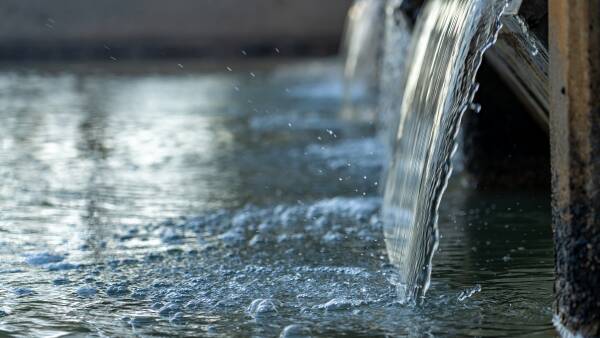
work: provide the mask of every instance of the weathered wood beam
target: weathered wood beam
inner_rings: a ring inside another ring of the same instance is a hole
[[[514,1],[510,4],[518,8],[518,15],[514,15],[509,7],[502,18],[503,27],[499,33],[496,44],[486,54],[486,58],[494,67],[502,79],[506,82],[542,128],[547,132],[549,122],[548,61],[547,42],[548,38],[547,27],[548,12],[547,7],[547,0],[529,0],[525,1]]]
[[[563,0],[549,0],[550,101],[550,129],[553,195],[553,219],[555,246],[555,323],[560,329],[586,337],[600,337],[600,1],[594,0],[567,1]]]
[[[500,76],[518,97],[521,102],[525,105],[542,128],[547,131],[549,122],[548,65],[548,51],[541,39],[536,36],[534,32],[529,30],[524,19],[515,15],[502,17],[503,28],[499,33],[497,41],[493,48],[486,53],[486,58],[494,67]]]

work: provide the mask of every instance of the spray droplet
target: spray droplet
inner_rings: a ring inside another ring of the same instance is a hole
[[[475,294],[479,292],[481,292],[481,285],[479,284],[477,284],[471,288],[468,288],[464,290],[459,294],[458,299],[458,300],[462,302],[467,299],[471,297]]]
[[[481,111],[481,105],[477,103],[471,103],[470,105],[470,109],[476,113],[480,113]]]

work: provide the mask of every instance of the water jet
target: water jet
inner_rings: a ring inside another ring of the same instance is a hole
[[[553,224],[556,257],[555,264],[555,323],[562,327],[561,331],[590,337],[600,335],[600,297],[597,286],[600,282],[600,229],[597,217],[598,210],[597,183],[600,179],[594,159],[598,156],[599,125],[600,79],[600,9],[594,1],[569,3],[558,1],[517,1],[509,4],[502,19],[503,27],[494,46],[486,54],[486,60],[496,71],[485,71],[483,87],[499,77],[508,85],[539,127],[528,122],[523,110],[509,120],[499,114],[480,119],[469,116],[463,140],[475,151],[467,151],[466,166],[475,169],[475,177],[486,186],[508,185],[519,172],[531,172],[550,167],[552,172]],[[508,150],[509,159],[499,158],[500,152],[494,150],[501,137],[507,134],[523,143],[533,143]],[[410,214],[397,199],[389,209],[399,213],[394,218],[410,223]],[[422,250],[410,247],[395,259],[402,261]],[[436,234],[427,234],[424,238],[433,236],[433,242],[425,252],[435,250]],[[524,129],[511,127],[511,123],[532,125]],[[539,185],[547,181],[533,178],[526,181]],[[494,94],[488,94],[482,103],[492,102]],[[398,221],[389,221],[396,232],[399,227]],[[529,133],[527,128],[539,128],[540,132]],[[547,158],[548,146],[551,150],[551,166]],[[406,190],[398,194],[412,200]],[[431,266],[410,262],[406,266]],[[388,188],[391,194],[398,193],[397,188]],[[401,152],[406,156],[410,148],[404,148]],[[397,137],[402,138],[402,123]],[[426,288],[427,282],[415,283]],[[419,174],[425,169],[415,169]],[[404,242],[408,233],[403,232]],[[392,252],[398,251],[391,244]],[[493,178],[485,181],[484,176]]]

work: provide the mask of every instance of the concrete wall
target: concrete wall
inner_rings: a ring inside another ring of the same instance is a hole
[[[351,4],[351,0],[97,0],[1,0],[0,5],[0,57],[30,57],[58,54],[93,54],[112,47],[117,52],[129,54],[173,54],[218,55],[239,54],[240,49],[248,48],[250,54],[278,46],[284,52],[296,53],[329,52],[334,51],[342,33],[346,11]]]

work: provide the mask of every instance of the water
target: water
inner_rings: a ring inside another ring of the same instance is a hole
[[[405,303],[420,302],[429,287],[433,256],[439,244],[438,217],[437,210],[451,170],[450,159],[456,147],[455,140],[462,114],[470,105],[477,87],[474,83],[474,78],[484,52],[494,41],[500,26],[500,17],[505,6],[506,1],[491,1],[468,0],[446,1],[429,1],[415,28],[401,109],[394,153],[385,186],[383,211],[385,238],[391,262],[400,270],[396,282],[400,300]]]
[[[409,48],[411,44],[411,26],[407,17],[401,9],[402,4],[404,0],[388,0],[385,6],[385,19],[384,38],[382,50],[379,92],[378,113],[378,128],[382,137],[384,145],[389,147],[388,152],[391,156],[391,150],[395,142],[397,128],[400,118],[400,109],[402,101],[404,89],[405,70],[407,65],[407,59]]]
[[[381,71],[379,68],[382,52],[384,9],[385,1],[379,0],[355,0],[348,14],[343,43],[344,71],[344,99],[341,112],[344,117],[352,120],[375,121],[375,117],[379,94],[380,75]]]
[[[433,272],[432,285],[423,307],[402,307],[392,282],[397,278],[395,267],[389,264],[380,217],[379,179],[384,159],[381,143],[370,124],[353,124],[336,116],[343,97],[341,69],[332,60],[292,63],[197,64],[182,62],[67,65],[5,65],[0,71],[0,336],[190,336],[237,337],[309,334],[315,337],[350,336],[555,336],[551,321],[553,262],[548,194],[536,191],[481,193],[462,186],[460,172],[451,181],[440,209],[441,240]]]

